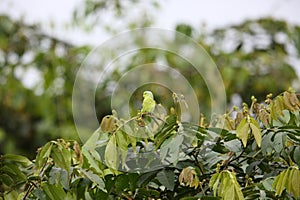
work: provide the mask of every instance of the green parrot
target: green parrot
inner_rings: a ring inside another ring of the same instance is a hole
[[[143,96],[144,99],[143,100],[142,106],[141,113],[152,113],[154,111],[156,104],[155,100],[154,99],[153,95],[151,91],[144,91]]]

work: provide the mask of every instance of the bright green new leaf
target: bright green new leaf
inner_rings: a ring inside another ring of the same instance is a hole
[[[253,117],[248,116],[248,117],[243,118],[237,127],[236,130],[237,137],[241,139],[244,147],[245,147],[247,146],[248,136],[251,129],[251,132],[254,136],[256,142],[259,148],[260,147],[261,147],[262,138],[262,134],[258,123]]]
[[[71,152],[67,149],[59,145],[60,146],[53,146],[51,154],[51,156],[53,160],[57,166],[62,168],[68,171],[68,172],[70,171],[71,163]]]
[[[91,168],[95,169],[97,173],[101,174],[102,172],[102,171],[99,166],[99,163],[98,165],[96,158],[92,155],[96,155],[97,154],[96,150],[88,150],[84,148],[82,149],[82,153],[87,160],[87,161],[89,164]]]
[[[43,167],[44,163],[50,156],[53,144],[53,142],[49,142],[47,143],[40,149],[39,150],[37,155],[36,158],[35,164],[37,169],[41,169]]]
[[[272,186],[276,191],[276,195],[278,195],[280,196],[284,190],[285,189],[290,193],[297,198],[300,197],[300,171],[298,168],[294,167],[291,167],[281,172],[275,179],[272,185]]]
[[[215,197],[217,194],[217,189],[219,185],[220,179],[221,174],[219,173],[215,173],[211,178],[209,182],[209,187],[213,189],[214,195]]]
[[[107,144],[105,151],[105,161],[108,166],[114,169],[118,169],[119,165],[119,160],[118,149],[116,141],[116,139],[115,135],[112,135],[108,143]]]
[[[218,195],[219,196],[223,198],[221,199],[238,200],[242,200],[245,198],[244,197],[239,184],[234,174],[231,172],[227,170],[226,170],[219,173],[214,174],[211,178],[209,183],[209,187],[213,189],[214,195],[215,197],[217,193]]]
[[[120,148],[125,151],[129,150],[128,149],[128,147],[129,143],[127,138],[127,134],[120,130],[121,131],[117,131],[115,134],[116,142],[119,148]]]
[[[128,140],[127,134],[120,130],[115,133],[116,137],[116,143],[118,147],[119,152],[121,157],[121,161],[122,167],[124,167],[126,160],[128,152],[128,145],[130,144]]]

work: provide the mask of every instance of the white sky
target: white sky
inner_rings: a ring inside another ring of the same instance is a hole
[[[204,23],[210,28],[218,27],[234,23],[238,23],[250,18],[257,18],[265,16],[270,16],[281,19],[284,19],[294,24],[300,24],[300,0],[214,0],[184,0],[167,0],[163,1],[159,0],[161,7],[156,16],[156,22],[155,26],[163,28],[173,29],[178,22],[185,22],[190,24],[197,28]],[[70,22],[73,9],[82,1],[80,0],[0,0],[0,13],[7,13],[15,18],[19,18],[25,15],[25,21],[29,23],[42,23],[44,28],[48,31],[63,38],[74,40],[80,44],[88,43],[103,42],[108,36],[101,34],[97,31],[93,34],[88,35],[77,30],[69,30],[67,35],[64,27],[65,23]],[[50,29],[50,22],[52,21],[57,25],[55,29]]]
[[[219,26],[223,26],[227,24],[242,22],[244,19],[255,18],[266,16],[272,16],[278,18],[285,19],[292,23],[300,24],[300,0],[228,0],[187,0],[183,1],[177,0],[169,0],[163,4],[163,11],[160,17],[161,24],[169,24],[181,20],[185,22],[189,22],[194,25],[200,24],[202,22],[206,22],[208,26],[214,27]]]

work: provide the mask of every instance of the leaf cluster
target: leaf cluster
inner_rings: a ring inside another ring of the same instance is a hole
[[[82,145],[73,140],[69,141],[61,139],[49,142],[39,149],[36,158],[31,161],[23,156],[8,154],[1,157],[0,181],[2,198],[7,199],[141,199],[155,198],[159,199],[256,199],[260,198],[269,199],[299,199],[300,153],[299,102],[297,95],[290,89],[274,98],[269,94],[264,102],[258,103],[257,99],[253,97],[251,107],[244,104],[241,109],[234,107],[230,112],[218,117],[208,125],[202,126],[180,121],[176,113],[166,115],[158,112],[146,113],[141,116],[135,116],[127,120],[119,119],[115,113],[104,118],[99,129],[94,132],[86,143]]]

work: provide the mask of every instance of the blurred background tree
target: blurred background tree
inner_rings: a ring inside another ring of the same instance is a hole
[[[51,138],[63,137],[70,138],[76,138],[71,109],[71,95],[77,67],[88,51],[89,47],[77,47],[43,33],[38,26],[29,26],[20,21],[13,21],[7,16],[0,16],[0,52],[1,56],[0,67],[0,106],[1,110],[0,115],[0,149],[1,153],[6,152],[24,153],[33,155],[37,147],[42,145]]]
[[[75,128],[72,115],[72,91],[76,73],[81,63],[93,46],[75,45],[45,33],[38,25],[30,25],[3,15],[0,18],[0,137],[0,153],[18,153],[33,157],[36,149],[50,139],[61,137],[68,139],[78,139]],[[204,28],[196,28],[186,24],[178,24],[175,29],[197,40],[213,58],[221,73],[226,89],[228,104],[235,104],[243,101],[250,102],[250,96],[254,94],[259,99],[263,99],[270,92],[278,94],[292,86],[297,89],[299,88],[299,79],[296,74],[293,60],[300,58],[300,27],[286,23],[287,22],[270,18],[251,20],[235,25],[208,31]],[[86,30],[93,31],[95,27],[102,27],[110,33],[115,33],[124,29],[130,29],[149,26],[154,22],[150,11],[158,9],[159,5],[156,1],[150,1],[146,8],[140,1],[82,1],[82,2],[73,13],[74,25],[81,27]],[[136,63],[154,63],[163,59],[166,65],[172,66],[178,70],[188,79],[201,103],[200,110],[205,114],[209,113],[210,101],[207,88],[201,76],[193,69],[189,63],[169,53],[144,49],[137,52],[128,63],[122,63],[122,67],[116,68],[97,91],[96,98],[96,107],[99,120],[105,115],[110,113],[110,101],[111,83],[120,79],[125,72],[135,67]],[[112,23],[102,20],[107,12],[112,13],[112,21],[116,21],[116,26],[108,26]],[[136,91],[134,99],[141,99],[140,93]],[[132,6],[139,11],[130,15]],[[156,96],[157,100],[164,97],[164,93]],[[162,91],[169,93],[168,89]],[[117,24],[122,24],[121,28]]]

